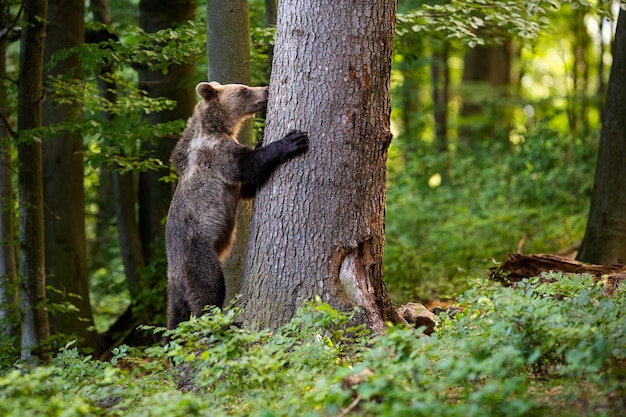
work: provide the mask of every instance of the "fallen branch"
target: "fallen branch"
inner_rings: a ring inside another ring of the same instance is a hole
[[[529,255],[515,254],[509,254],[509,259],[502,264],[490,269],[490,279],[498,281],[505,285],[510,285],[519,281],[525,278],[540,276],[542,272],[558,272],[572,274],[589,274],[595,277],[597,280],[606,279],[609,284],[607,290],[608,292],[612,293],[619,283],[626,280],[626,265],[607,265],[585,264],[563,256],[546,254],[533,254]]]

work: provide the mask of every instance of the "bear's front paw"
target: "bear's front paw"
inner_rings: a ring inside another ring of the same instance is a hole
[[[292,130],[282,140],[288,148],[288,152],[291,154],[299,154],[303,153],[307,151],[309,146],[309,139],[307,133],[296,130]]]

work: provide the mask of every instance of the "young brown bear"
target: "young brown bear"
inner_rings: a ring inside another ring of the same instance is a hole
[[[258,187],[264,183],[278,165],[308,149],[308,138],[305,132],[291,131],[282,139],[266,146],[255,149],[239,144],[236,137],[243,121],[266,108],[268,93],[268,87],[253,87],[237,84],[221,85],[215,82],[203,82],[197,85],[196,90],[201,99],[188,122],[188,126],[174,149],[171,160],[180,178],[170,206],[166,227],[166,246],[168,266],[168,329],[173,329],[181,322],[202,314],[205,306],[212,305],[222,307],[225,295],[225,285],[221,264],[228,255],[235,236],[236,211],[239,198],[253,198]]]

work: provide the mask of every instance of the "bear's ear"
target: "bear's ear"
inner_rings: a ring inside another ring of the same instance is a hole
[[[200,82],[196,87],[196,92],[199,96],[205,100],[209,101],[209,100],[217,98],[218,92],[216,87],[220,85],[216,83]]]

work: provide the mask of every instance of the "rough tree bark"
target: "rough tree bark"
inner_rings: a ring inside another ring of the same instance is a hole
[[[208,80],[223,83],[239,83],[249,85],[251,80],[249,12],[249,0],[208,0],[206,9],[207,37],[206,49],[208,66]],[[251,214],[252,204],[250,200],[242,200],[238,206],[237,219],[237,237],[229,257],[224,264],[224,273],[226,284],[226,303],[236,295],[239,289],[248,233],[248,226]],[[238,139],[240,143],[252,145],[252,121],[247,121],[239,132]]]
[[[82,151],[83,147],[82,136],[72,133],[63,133],[58,136],[46,138],[43,143],[43,170],[45,245],[47,283],[52,289],[47,293],[50,303],[72,303],[79,311],[58,312],[50,317],[50,332],[78,336],[80,346],[90,346],[98,356],[102,347],[99,335],[95,330],[90,299],[86,257],[84,171]],[[54,52],[77,45],[84,42],[84,2],[80,0],[49,0],[46,44],[44,51],[44,60],[48,62]],[[47,89],[48,98],[43,105],[43,125],[69,121],[82,117],[80,107],[56,104],[54,91]],[[79,80],[80,63],[77,56],[70,56],[45,72],[46,78],[70,74]]]
[[[19,259],[21,319],[22,328],[21,357],[25,362],[34,360],[33,351],[43,340],[49,337],[49,325],[46,307],[44,247],[42,168],[42,146],[38,138],[21,138],[18,149],[19,249]],[[24,8],[24,25],[21,33],[18,98],[18,131],[24,130],[41,126],[42,118],[41,110],[43,95],[42,79],[45,30],[47,11],[47,0],[25,0],[22,4]]]
[[[18,303],[16,283],[17,279],[14,244],[13,204],[14,200],[12,183],[11,144],[12,140],[11,129],[8,123],[8,112],[4,105],[7,101],[7,93],[4,80],[6,73],[6,54],[8,39],[6,35],[0,37],[0,76],[3,80],[0,84],[0,336],[6,340],[14,334],[16,321],[13,315],[17,310]],[[0,29],[8,26],[8,5],[0,7]]]
[[[396,5],[396,1],[370,0],[355,3],[351,0],[324,1],[302,0],[285,0],[280,2],[267,120],[265,143],[274,142],[293,128],[308,132],[311,142],[308,153],[281,166],[258,194],[254,206],[243,276],[241,304],[243,325],[255,327],[277,327],[289,320],[300,305],[318,296],[342,312],[360,306],[360,313],[355,317],[377,331],[384,331],[386,321],[398,322],[402,320],[388,294],[383,278],[382,260],[384,241],[387,151],[391,140],[389,84]]]
[[[626,193],[622,190],[626,189],[626,177],[622,172],[626,162],[626,106],[626,40],[626,10],[620,9],[613,50],[613,61],[607,91],[600,142],[590,209],[586,230],[577,258],[581,261],[598,264],[625,264],[626,258]]]

